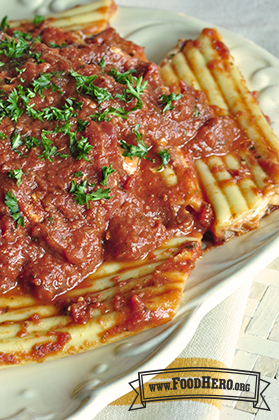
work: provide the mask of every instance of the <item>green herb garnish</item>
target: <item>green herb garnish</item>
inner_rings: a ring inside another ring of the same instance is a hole
[[[62,44],[57,44],[53,42],[49,42],[49,47],[54,48],[63,48],[67,46],[67,43],[63,42]]]
[[[13,170],[9,170],[8,172],[8,176],[9,178],[16,179],[17,183],[17,186],[20,187],[21,179],[21,178],[23,174],[22,170],[20,169],[17,169]]]
[[[110,121],[110,116],[114,116],[124,118],[122,119],[127,119],[129,112],[125,111],[124,108],[121,107],[117,109],[113,107],[110,107],[99,113],[97,112],[94,114],[90,116],[92,120],[100,122],[101,121]]]
[[[32,51],[29,51],[29,55],[33,58],[39,63],[43,63],[44,61],[45,60],[40,58],[42,55],[43,54],[38,52],[36,53]]]
[[[41,24],[45,19],[45,17],[40,15],[35,15],[35,16],[33,20],[33,24],[36,25]]]
[[[139,124],[137,124],[134,129],[134,133],[137,141],[137,145],[135,145],[129,144],[122,140],[121,141],[121,146],[125,151],[123,152],[123,156],[130,157],[130,158],[135,157],[146,158],[147,152],[148,154],[148,149],[144,142],[143,143],[142,134],[138,132]]]
[[[115,80],[117,82],[121,84],[126,84],[127,82],[127,78],[132,75],[131,74],[136,72],[136,70],[135,69],[131,69],[123,73],[118,72],[115,68],[113,68],[108,71],[108,75],[111,75]]]
[[[6,38],[0,42],[0,54],[2,54],[7,56],[12,59],[13,58],[18,58],[23,56],[24,54],[29,48],[27,41],[22,38],[18,38],[16,42],[16,40],[15,36],[11,39]]]
[[[195,106],[193,109],[193,116],[196,118],[198,118],[201,113],[196,105]]]
[[[179,94],[171,93],[168,95],[161,95],[159,98],[164,105],[165,105],[162,112],[164,113],[168,110],[172,110],[175,107],[173,103],[182,97],[182,94]]]
[[[19,117],[21,116],[23,112],[22,108],[19,107],[18,102],[20,98],[16,89],[14,88],[10,94],[7,100],[7,104],[8,103],[5,108],[6,108],[6,112],[11,119],[11,120],[16,122]]]
[[[28,136],[23,139],[26,147],[30,150],[32,148],[41,146],[40,145],[40,140],[36,138],[31,136]]]
[[[18,204],[17,199],[15,195],[11,193],[10,189],[6,194],[5,192],[5,203],[8,208],[9,208],[10,212],[11,215],[15,223],[16,228],[17,228],[19,224],[20,226],[24,227],[24,219],[22,215],[21,214]]]
[[[52,132],[47,130],[42,130],[41,139],[40,143],[43,148],[43,153],[37,157],[41,158],[39,159],[46,159],[50,161],[51,162],[53,162],[52,156],[54,156],[58,154],[57,152],[57,148],[53,143],[47,136],[47,135],[52,134]]]
[[[8,22],[8,18],[6,15],[2,20],[0,24],[0,31],[4,31],[3,32],[10,28],[10,26]]]
[[[157,170],[160,171],[163,167],[164,166],[165,168],[168,163],[170,159],[170,155],[168,151],[168,149],[164,149],[164,150],[158,152],[159,157],[160,156],[162,163],[159,169]]]
[[[107,186],[107,184],[108,176],[114,172],[115,172],[115,168],[114,170],[110,164],[109,167],[105,166],[102,167],[102,173],[103,179],[101,183],[102,186]]]
[[[43,95],[43,91],[45,88],[49,88],[51,83],[51,73],[41,73],[40,77],[32,82],[32,85],[34,89],[34,93],[38,91],[40,96],[42,97]]]
[[[102,69],[101,76],[104,72],[104,70],[106,66],[106,62],[105,61],[103,56],[98,64],[99,65],[100,65]]]
[[[84,174],[80,171],[76,172],[75,171],[72,175],[72,176],[77,177],[83,177]]]
[[[11,138],[11,147],[13,151],[20,155],[24,157],[27,157],[23,155],[22,154],[17,148],[23,144],[23,142],[22,140],[19,132],[14,132]]]
[[[77,204],[82,205],[86,204],[87,209],[89,209],[89,201],[95,201],[105,199],[110,199],[109,193],[111,192],[109,188],[103,189],[99,188],[95,191],[90,193],[91,192],[87,192],[87,179],[78,184],[73,180],[71,183],[70,192],[74,194],[75,196],[74,198]],[[91,186],[96,186],[93,184],[91,184]]]
[[[70,150],[71,154],[76,160],[80,160],[83,159],[90,162],[89,158],[87,156],[93,147],[88,141],[88,139],[82,136],[79,140],[78,140],[76,136],[77,132],[69,132],[70,140]]]
[[[22,38],[27,41],[31,41],[32,39],[32,35],[29,33],[18,31],[17,30],[13,32],[13,36],[17,38],[17,39]]]
[[[107,91],[107,88],[98,88],[100,87],[94,85],[93,82],[98,76],[96,75],[87,76],[81,75],[75,71],[71,70],[70,75],[75,79],[77,91],[83,91],[87,94],[91,96],[99,103],[109,99],[112,99],[112,95]]]
[[[89,122],[88,121],[84,121],[80,119],[77,119],[77,131],[82,132],[86,129],[85,128],[89,125]]]

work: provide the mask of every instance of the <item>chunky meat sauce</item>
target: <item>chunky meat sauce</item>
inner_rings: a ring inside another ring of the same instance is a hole
[[[176,95],[163,85],[156,65],[146,60],[142,48],[122,39],[112,28],[84,40],[51,28],[44,28],[38,34],[40,39],[20,41],[4,33],[0,35],[0,118],[0,154],[1,158],[0,189],[0,292],[5,293],[20,284],[43,300],[51,300],[74,287],[106,260],[111,258],[126,261],[142,258],[168,238],[196,231],[204,232],[212,222],[212,209],[203,199],[196,180],[192,160],[202,155],[209,155],[214,151],[223,154],[240,135],[240,130],[229,117],[220,116],[206,102],[204,94],[182,83],[182,95]],[[168,184],[168,169],[177,178],[175,183]]]

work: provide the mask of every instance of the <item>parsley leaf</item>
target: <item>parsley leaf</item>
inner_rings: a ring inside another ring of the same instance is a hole
[[[109,167],[105,166],[102,167],[102,173],[103,179],[101,183],[99,183],[103,186],[107,186],[107,182],[108,176],[114,172],[115,172],[115,168],[114,170],[110,164]]]
[[[0,140],[6,140],[7,138],[7,136],[2,132],[0,132]]]
[[[57,155],[57,148],[53,143],[47,136],[47,135],[52,134],[52,132],[47,130],[42,130],[41,139],[41,145],[43,148],[44,149],[42,154],[38,156],[41,159],[46,159],[50,161],[51,162],[53,162],[53,159],[50,157]]]
[[[17,39],[22,38],[27,41],[31,41],[32,39],[32,35],[29,33],[24,32],[20,31],[17,31],[17,30],[13,32],[13,36],[17,38]]]
[[[117,82],[121,84],[126,84],[127,82],[127,78],[133,73],[137,71],[135,69],[131,69],[123,73],[118,72],[115,68],[113,68],[109,70],[108,75],[111,75],[115,80]]]
[[[82,137],[78,140],[76,136],[76,132],[69,132],[70,140],[70,150],[71,154],[76,160],[80,160],[83,159],[90,162],[90,161],[87,157],[90,151],[93,147],[88,141],[86,137],[80,136]]]
[[[98,77],[97,75],[85,76],[78,73],[73,70],[71,70],[70,73],[71,76],[75,79],[77,91],[80,91],[87,88],[87,87],[91,85],[94,80]]]
[[[10,26],[8,22],[8,18],[6,15],[2,20],[0,24],[0,31],[3,31],[4,33],[5,30],[10,28]]]
[[[26,68],[21,69],[17,68],[16,69],[16,70],[18,74],[19,75],[20,75],[27,70],[26,69]]]
[[[23,139],[26,147],[30,150],[30,149],[35,147],[39,147],[40,143],[40,140],[36,138],[31,136],[28,136]]]
[[[143,82],[142,81],[143,77],[141,76],[138,78],[132,77],[134,76],[129,76],[127,79],[127,86],[126,93],[137,98],[138,102],[137,102],[136,106],[131,109],[131,112],[137,109],[141,109],[142,107],[141,95],[147,87],[147,81]],[[135,82],[135,86],[133,85]]]
[[[121,146],[125,151],[123,152],[123,156],[126,156],[132,158],[133,156],[142,158],[143,156],[145,159],[148,152],[148,149],[144,142],[143,143],[142,134],[138,132],[139,124],[137,124],[134,129],[134,133],[136,137],[137,142],[137,146],[130,144],[126,143],[125,141],[121,140]]]
[[[72,176],[77,177],[82,177],[84,174],[80,171],[76,172],[75,171],[72,175]]]
[[[193,116],[196,118],[198,118],[201,113],[196,104],[193,109]]]
[[[159,169],[157,170],[160,171],[163,167],[164,166],[165,168],[168,163],[170,159],[170,155],[168,151],[169,150],[165,148],[164,150],[158,152],[159,157],[160,156],[162,163]]]
[[[18,204],[17,199],[15,195],[11,193],[10,189],[6,194],[5,192],[5,203],[8,208],[9,208],[11,216],[15,222],[16,229],[17,228],[19,224],[20,226],[24,227],[24,219],[22,215],[21,214]]]
[[[67,43],[63,42],[60,46],[60,44],[57,44],[53,42],[49,42],[49,47],[54,48],[63,48],[67,46]]]
[[[13,151],[22,156],[25,157],[17,148],[23,144],[23,142],[22,140],[19,132],[14,132],[11,138],[11,147]]]
[[[27,41],[22,38],[19,38],[16,43],[16,38],[14,37],[11,39],[6,38],[0,42],[0,54],[6,55],[10,58],[18,58],[24,55],[24,54],[29,48]]]
[[[30,57],[34,58],[38,63],[43,63],[44,61],[45,60],[40,58],[42,55],[42,53],[38,52],[36,53],[32,51],[29,51],[29,53]]]
[[[87,188],[87,178],[80,183],[78,185],[74,180],[71,182],[70,193],[72,193],[76,196],[74,198],[77,203],[77,204],[82,205],[86,204],[87,209],[89,209],[89,201],[95,201],[103,199],[110,199],[109,193],[111,192],[110,188],[103,189],[99,188],[94,192],[88,193],[90,192],[86,192]]]
[[[44,108],[42,111],[43,113],[43,117],[47,120],[57,120],[68,121],[71,117],[75,117],[78,115],[77,112],[74,112],[73,101],[71,98],[67,98],[65,103],[63,107],[59,108],[51,106],[51,107]]]
[[[38,91],[40,96],[42,97],[43,96],[42,93],[44,88],[51,87],[49,86],[51,83],[51,73],[41,73],[40,77],[32,82],[32,85],[34,89],[34,93]]]
[[[98,64],[99,65],[100,65],[102,69],[101,76],[104,72],[104,70],[106,66],[106,62],[105,61],[103,56]]]
[[[40,15],[35,15],[33,20],[33,24],[36,25],[41,24],[45,19],[45,17]]]
[[[11,120],[16,122],[18,118],[22,115],[23,111],[18,105],[19,98],[20,98],[16,89],[14,88],[10,94],[7,100],[8,104],[6,107],[6,111]]]
[[[17,181],[17,186],[20,187],[21,179],[21,178],[23,174],[22,170],[19,168],[20,169],[10,170],[8,172],[8,176],[9,178],[16,179]]]
[[[88,121],[84,121],[78,118],[77,121],[78,125],[77,123],[77,131],[82,132],[86,129],[85,128],[89,125],[89,122]]]
[[[75,80],[76,82],[76,87],[78,91],[83,91],[87,94],[94,97],[95,100],[99,103],[109,99],[112,99],[112,95],[107,91],[107,88],[98,88],[100,87],[94,85],[93,82],[98,76],[96,75],[86,76],[82,75],[72,70],[71,69],[70,74]]]
[[[164,114],[167,110],[171,110],[174,109],[174,105],[173,102],[176,101],[182,97],[182,94],[179,94],[171,93],[168,95],[161,95],[159,98],[165,106],[162,111]]]
[[[127,114],[128,116],[129,112],[127,112],[121,107],[117,109],[113,107],[110,107],[99,113],[97,112],[94,114],[90,116],[92,120],[97,121],[110,121],[110,119],[109,115],[112,116],[120,117],[124,119],[127,119]]]

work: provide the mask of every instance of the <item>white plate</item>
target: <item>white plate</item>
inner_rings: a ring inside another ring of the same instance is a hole
[[[202,317],[211,309],[243,284],[246,278],[253,276],[279,254],[279,218],[276,212],[265,219],[258,230],[248,233],[209,253],[200,261],[188,280],[186,291],[178,314],[172,322],[132,338],[79,355],[68,357],[61,360],[23,367],[17,367],[1,371],[0,394],[0,420],[52,420],[73,419],[91,420],[94,415],[110,402],[131,389],[128,385],[129,381],[136,379],[138,371],[164,368],[181,352],[194,333]],[[121,34],[146,47],[146,53],[149,59],[159,62],[179,38],[189,38],[196,37],[202,28],[212,25],[187,16],[148,9],[120,8],[112,23]],[[247,81],[251,90],[258,90],[260,103],[264,112],[270,116],[272,125],[277,135],[279,135],[279,62],[272,55],[250,42],[223,29],[219,28]],[[50,2],[39,0],[11,0],[0,5],[3,16],[7,13],[10,18],[26,17],[34,12],[44,14],[49,3],[55,8],[61,7],[61,1],[57,0]]]

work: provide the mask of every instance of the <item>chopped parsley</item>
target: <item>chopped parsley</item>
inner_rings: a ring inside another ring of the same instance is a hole
[[[105,61],[103,56],[98,64],[99,65],[100,65],[102,69],[101,76],[104,72],[104,70],[106,66],[106,62]]]
[[[22,215],[21,214],[18,204],[17,199],[15,195],[11,193],[10,189],[6,194],[5,192],[5,203],[8,208],[9,208],[10,212],[11,215],[15,223],[16,228],[17,228],[19,224],[20,226],[24,227],[24,219]]]
[[[170,155],[168,149],[165,148],[164,150],[158,152],[159,157],[160,156],[162,163],[159,169],[157,170],[159,171],[168,164],[170,159]]]
[[[13,151],[20,155],[24,157],[27,157],[23,155],[22,154],[17,148],[23,144],[23,142],[21,138],[21,136],[19,132],[14,132],[11,138],[11,147]]]
[[[84,173],[83,175],[83,172],[79,171],[75,172],[72,174],[72,176],[77,177],[83,177]]]
[[[141,76],[138,78],[131,76],[130,75],[127,79],[126,84],[127,84],[127,88],[126,92],[136,98],[141,102],[141,95],[147,87],[147,81],[143,82],[143,77]],[[134,84],[135,82],[135,86]]]
[[[93,147],[88,141],[88,139],[82,136],[79,140],[78,140],[76,136],[77,132],[70,132],[70,130],[68,134],[70,137],[70,151],[72,156],[77,160],[79,160],[83,159],[90,162],[89,158],[87,156]]]
[[[142,135],[143,134],[138,132],[139,124],[137,124],[134,129],[134,133],[137,141],[137,145],[135,145],[129,144],[122,140],[121,141],[121,146],[124,150],[123,155],[131,158],[134,157],[146,158],[147,152],[148,154],[148,149],[144,142],[143,143]]]
[[[198,108],[196,104],[195,107],[193,109],[193,116],[196,118],[198,118],[201,113]]]
[[[99,187],[96,191],[92,192],[87,192],[88,187],[87,183],[87,179],[86,179],[81,182],[78,185],[74,180],[71,182],[70,193],[74,194],[74,198],[77,204],[82,205],[86,204],[87,209],[89,209],[89,201],[95,201],[105,199],[110,199],[109,193],[111,192],[110,188],[103,189]],[[95,186],[94,184],[92,185],[90,183],[90,186]]]
[[[8,57],[12,59],[22,57],[24,54],[29,48],[27,41],[22,38],[17,38],[17,42],[15,37],[11,38],[13,39],[4,38],[0,43],[0,54],[6,55]]]
[[[0,132],[0,140],[6,140],[7,138],[7,136],[2,132]]]
[[[43,114],[43,118],[47,120],[57,120],[68,121],[70,118],[75,117],[78,115],[76,111],[75,113],[74,106],[74,100],[71,98],[67,98],[63,107],[59,108],[53,106],[45,108],[42,110]]]
[[[33,20],[33,24],[36,25],[38,25],[42,23],[45,19],[45,17],[40,15],[35,15]]]
[[[85,88],[91,85],[94,80],[98,77],[97,75],[85,76],[78,73],[71,69],[70,74],[75,80],[76,82],[76,90],[80,92],[85,86]]]
[[[27,41],[31,41],[32,39],[32,35],[29,33],[24,32],[20,31],[17,31],[17,30],[13,32],[13,36],[17,38],[17,39],[22,38]]]
[[[168,95],[161,95],[159,98],[161,101],[165,106],[162,111],[164,114],[167,110],[171,110],[175,107],[173,103],[182,97],[182,94],[179,94],[171,93]]]
[[[40,143],[43,148],[43,153],[37,157],[41,158],[39,159],[46,159],[50,161],[50,162],[54,162],[53,161],[52,157],[58,154],[57,152],[57,148],[53,143],[47,136],[47,135],[52,134],[52,132],[47,130],[42,130],[41,139]]]
[[[18,102],[20,98],[20,97],[16,89],[14,88],[8,97],[6,106],[5,107],[6,112],[9,117],[10,117],[12,121],[16,122],[23,112],[22,108],[19,107]]]
[[[71,70],[70,75],[75,79],[77,91],[83,91],[87,94],[91,96],[99,103],[109,99],[112,99],[112,95],[107,91],[107,88],[98,88],[100,87],[94,85],[93,82],[98,76],[96,75],[87,76],[81,75],[75,71]]]
[[[101,183],[102,186],[107,186],[107,182],[108,176],[114,172],[115,172],[115,168],[114,170],[110,164],[109,167],[105,166],[102,167],[102,173],[103,179]]]
[[[20,75],[27,70],[26,69],[26,68],[21,69],[17,68],[16,69],[16,70],[18,74],[19,75]]]
[[[101,121],[110,121],[110,116],[120,117],[124,119],[127,119],[127,114],[128,116],[129,112],[125,111],[123,107],[118,108],[110,107],[99,113],[97,112],[94,114],[90,116],[92,120],[100,122]]]
[[[49,88],[51,83],[51,77],[52,77],[51,73],[41,73],[40,77],[39,78],[34,80],[31,85],[33,86],[35,94],[37,91],[42,98],[43,95],[43,91],[45,88]]]
[[[39,147],[40,145],[40,140],[36,138],[31,136],[28,136],[23,139],[26,147],[27,147],[28,151],[29,150],[32,148]]]
[[[36,53],[32,51],[29,51],[29,55],[33,58],[39,63],[43,63],[44,61],[45,60],[40,58],[42,55],[42,53],[38,52]]]
[[[127,87],[123,92],[123,94],[116,94],[115,97],[116,98],[120,99],[126,102],[129,102],[134,98],[138,99],[136,105],[128,112],[132,112],[138,109],[142,109],[142,103],[141,96],[146,88],[147,88],[147,81],[143,82],[143,77],[141,76],[137,78],[130,75],[124,79],[126,82]]]
[[[49,47],[54,48],[63,48],[67,46],[67,43],[63,42],[62,44],[57,44],[53,42],[49,42]]]
[[[23,174],[22,169],[18,168],[20,169],[10,170],[8,172],[8,177],[16,180],[17,182],[17,186],[20,187],[21,182],[21,178]]]
[[[77,131],[82,132],[86,129],[85,128],[89,125],[89,122],[88,121],[84,121],[78,118],[77,121]]]
[[[117,82],[121,84],[126,84],[127,82],[127,78],[133,73],[137,71],[135,69],[131,69],[123,73],[118,72],[115,68],[113,68],[109,70],[108,75],[111,75],[115,80]]]
[[[8,18],[6,15],[2,20],[0,24],[0,31],[4,31],[3,32],[10,28],[10,26],[8,22]]]

